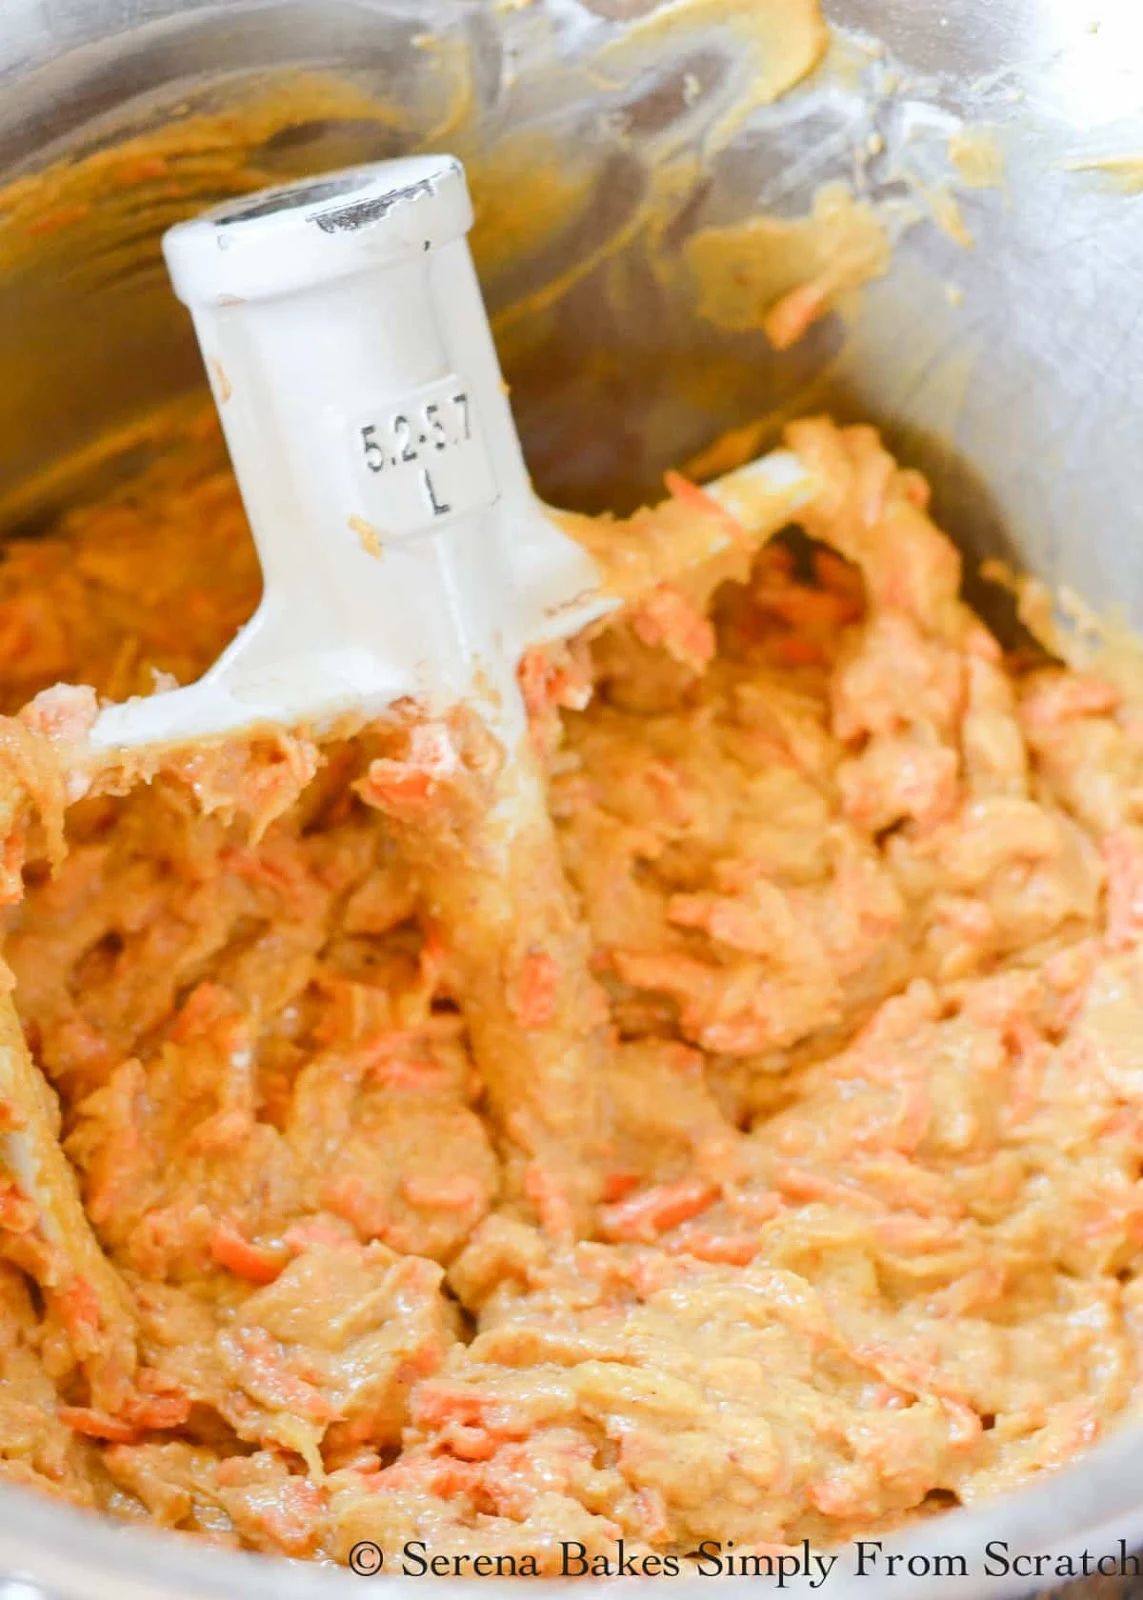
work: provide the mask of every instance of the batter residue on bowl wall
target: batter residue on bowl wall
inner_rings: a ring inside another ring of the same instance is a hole
[[[822,60],[828,38],[815,3],[742,5],[735,0],[681,1],[636,19],[606,35],[595,57],[579,69],[535,51],[526,83],[502,85],[495,116],[479,103],[464,39],[420,37],[398,102],[379,99],[358,85],[310,72],[257,82],[224,113],[208,97],[192,101],[157,128],[152,114],[130,139],[102,137],[89,149],[0,189],[0,267],[9,303],[27,306],[23,322],[5,330],[4,358],[21,372],[19,404],[0,393],[0,416],[8,447],[0,481],[0,527],[42,514],[84,477],[69,449],[45,454],[44,439],[59,436],[57,396],[62,386],[99,395],[113,436],[83,439],[90,455],[122,449],[118,428],[141,422],[147,381],[133,377],[141,358],[107,359],[115,340],[135,352],[153,347],[158,365],[185,360],[181,311],[173,304],[159,254],[161,231],[210,205],[313,170],[418,148],[448,148],[464,160],[475,202],[474,253],[489,302],[502,362],[529,390],[565,380],[601,396],[631,383],[632,350],[602,339],[576,355],[575,318],[563,323],[573,291],[589,281],[598,302],[593,318],[621,324],[657,296],[669,321],[672,305],[702,304],[722,331],[757,325],[769,311],[781,344],[884,266],[888,250],[879,214],[837,180],[806,217],[706,216],[701,204],[710,168],[753,112],[793,90]],[[684,407],[715,431],[743,382],[741,353],[680,362],[673,406],[661,381],[647,382],[638,428],[640,457],[666,459],[661,442]],[[633,440],[616,439],[614,469],[596,473],[594,493],[611,505],[630,493]],[[67,328],[66,344],[22,343],[40,320]],[[90,321],[72,317],[72,305],[90,296],[101,312]],[[561,431],[541,457],[569,453]]]

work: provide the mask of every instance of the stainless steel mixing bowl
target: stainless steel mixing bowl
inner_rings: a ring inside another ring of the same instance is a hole
[[[431,138],[472,160],[478,202],[503,204],[512,167],[484,159],[531,148],[561,151],[585,202],[532,248],[526,236],[507,252],[494,227],[477,249],[531,463],[542,492],[569,505],[622,507],[656,486],[661,472],[735,421],[823,406],[881,424],[894,445],[933,478],[937,516],[973,554],[999,554],[1143,623],[1143,456],[1134,425],[1143,377],[1143,202],[1100,161],[1143,154],[1143,7],[1138,0],[826,0],[830,20],[849,33],[820,72],[777,105],[734,119],[745,85],[724,31],[712,20],[601,74],[597,56],[662,3],[655,0],[0,0],[0,181],[207,110],[241,104],[284,76],[320,70],[407,109],[406,125],[342,112],[284,120],[256,152],[259,172],[282,177],[391,153]],[[98,445],[121,424],[201,382],[189,325],[166,288],[156,242],[181,205],[177,194],[117,211],[114,226],[101,228],[98,207],[15,241],[0,202],[0,531],[28,533],[92,476],[130,467]],[[776,357],[760,335],[721,333],[702,319],[679,277],[657,271],[652,257],[704,222],[804,212],[822,182],[856,177],[900,231],[891,271],[789,353]],[[50,1595],[116,1599],[273,1593],[286,1598],[348,1594],[359,1581],[341,1573],[264,1563],[117,1526],[6,1489],[0,1496],[0,1569]],[[1026,1577],[984,1575],[987,1542],[1007,1539],[1013,1552],[1110,1551],[1143,1543],[1143,1441],[1127,1426],[1091,1457],[1016,1498],[927,1522],[894,1549],[968,1555],[973,1577],[830,1578],[831,1596],[1016,1594],[1032,1587]],[[1004,186],[956,193],[972,249],[928,215],[950,183],[947,138],[964,122],[992,126],[1007,168]],[[689,174],[665,236],[630,227],[656,172],[670,161]],[[721,1594],[758,1586],[725,1579]]]

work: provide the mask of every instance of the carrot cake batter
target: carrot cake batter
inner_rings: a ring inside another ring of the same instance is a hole
[[[708,1538],[744,1549],[829,1543],[1013,1488],[1088,1448],[1134,1399],[1140,1362],[1143,1184],[1143,722],[1109,682],[1044,661],[1010,658],[959,598],[960,558],[927,516],[925,481],[887,456],[873,431],[811,419],[788,432],[824,485],[800,526],[709,598],[662,586],[601,634],[522,669],[567,876],[579,902],[603,1045],[598,1079],[563,1086],[598,1111],[586,1224],[573,1218],[543,1164],[518,1160],[511,1060],[499,1060],[493,1093],[471,1055],[454,955],[424,912],[416,866],[384,808],[397,787],[430,805],[447,790],[431,730],[415,730],[396,760],[383,730],[318,749],[296,738],[187,757],[116,795],[89,792],[67,762],[68,734],[92,713],[82,683],[115,698],[200,674],[257,602],[259,573],[212,421],[185,423],[176,449],[116,497],[73,511],[45,538],[6,547],[0,577],[6,996],[0,1009],[0,1474],[86,1507],[268,1552],[341,1562],[357,1539],[517,1556],[557,1572],[559,1541],[681,1555]],[[524,1030],[553,1027],[557,978],[542,953],[522,962],[507,1002]]]

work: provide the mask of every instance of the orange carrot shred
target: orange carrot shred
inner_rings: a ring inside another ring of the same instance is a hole
[[[716,519],[732,542],[746,549],[752,549],[752,542],[748,533],[741,523],[706,490],[677,471],[669,469],[664,475],[664,483],[671,497],[692,510]]]
[[[275,1281],[285,1264],[284,1257],[280,1251],[252,1243],[231,1223],[223,1220],[214,1230],[209,1245],[211,1257],[216,1263],[236,1275],[252,1283],[263,1286]]]

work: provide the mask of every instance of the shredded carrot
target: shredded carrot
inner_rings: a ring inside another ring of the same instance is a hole
[[[705,1262],[743,1266],[749,1264],[759,1252],[761,1245],[759,1238],[746,1235],[722,1235],[709,1230],[683,1230],[670,1241],[668,1248],[675,1254],[692,1256]]]
[[[167,1393],[148,1398],[128,1401],[125,1407],[125,1418],[137,1428],[148,1430],[166,1430],[182,1427],[190,1417],[191,1403],[189,1397],[182,1393]]]
[[[409,731],[407,755],[403,759],[379,758],[371,763],[366,778],[354,786],[368,804],[399,813],[417,813],[436,800],[441,784],[456,776],[459,771],[459,756],[451,734],[443,724],[419,723]]]
[[[470,1427],[485,1426],[488,1410],[497,1404],[495,1397],[468,1386],[436,1379],[430,1379],[419,1385],[411,1403],[412,1412],[419,1425],[429,1427],[450,1423],[460,1423]]]
[[[77,1277],[58,1297],[58,1306],[63,1323],[73,1346],[80,1355],[96,1349],[101,1323],[99,1299],[92,1284],[84,1277]]]
[[[434,990],[438,985],[447,965],[448,957],[447,947],[440,929],[435,923],[427,922],[423,941],[419,957],[420,980],[426,989]]]
[[[247,1327],[239,1330],[236,1338],[246,1364],[246,1381],[251,1391],[267,1403],[319,1424],[328,1423],[336,1412],[330,1400],[312,1383],[291,1368],[284,1349],[261,1327]]]
[[[696,672],[702,672],[714,657],[716,643],[714,629],[702,612],[672,584],[661,583],[631,611],[631,628],[642,643],[652,647],[662,647],[674,659]]]
[[[233,1002],[225,988],[211,980],[197,984],[183,1003],[176,1016],[170,1031],[171,1039],[181,1043],[194,1036],[219,1019]]]
[[[560,975],[559,965],[550,954],[542,949],[534,948],[526,953],[521,963],[516,983],[510,989],[510,1004],[514,1014],[523,1028],[532,1029],[548,1026],[554,1021],[557,1013]]]
[[[534,647],[525,651],[518,666],[517,676],[529,721],[536,722],[546,715],[550,707],[548,695],[548,658],[542,647]]]
[[[1074,719],[1109,715],[1119,707],[1122,697],[1116,687],[1104,679],[1070,674],[1046,675],[1032,686],[1021,702],[1021,717],[1026,726],[1035,729],[1050,728]]]
[[[144,182],[167,176],[169,169],[167,161],[164,157],[156,155],[149,156],[137,155],[121,165],[119,170],[122,181],[127,183]]]
[[[825,666],[828,661],[828,654],[822,645],[813,640],[797,634],[790,634],[776,637],[767,641],[766,653],[775,663],[790,667]]]
[[[524,1187],[526,1196],[536,1208],[544,1232],[552,1237],[567,1237],[574,1232],[574,1215],[566,1187],[555,1174],[532,1162],[525,1168]]]
[[[417,1058],[393,1054],[375,1059],[368,1070],[371,1080],[387,1089],[423,1093],[440,1092],[448,1087],[450,1080],[448,1072],[432,1059]]]
[[[1101,851],[1107,868],[1108,886],[1107,941],[1114,948],[1125,949],[1133,947],[1143,933],[1143,854],[1133,834],[1127,830],[1117,830],[1108,834],[1101,843]]]
[[[707,1209],[719,1197],[718,1185],[700,1180],[681,1180],[674,1183],[655,1186],[601,1210],[601,1228],[606,1237],[637,1242],[652,1242],[661,1234]]]
[[[27,1232],[36,1226],[38,1219],[38,1209],[34,1201],[23,1192],[15,1182],[0,1183],[0,1228],[16,1233]]]
[[[383,1192],[378,1192],[361,1176],[352,1173],[337,1176],[328,1182],[322,1192],[323,1204],[330,1210],[350,1223],[363,1239],[383,1238],[392,1221],[390,1206]],[[321,1242],[315,1237],[314,1242]]]
[[[279,1275],[285,1262],[285,1257],[280,1247],[269,1247],[252,1244],[232,1223],[221,1221],[211,1236],[209,1248],[212,1257],[220,1266],[252,1283],[263,1285],[273,1282]]]
[[[141,1427],[112,1416],[93,1408],[65,1405],[58,1408],[58,1416],[63,1423],[74,1431],[90,1438],[112,1443],[128,1444],[136,1442],[140,1435]]]
[[[792,347],[824,313],[829,308],[829,299],[826,287],[819,280],[811,280],[789,291],[772,304],[762,320],[763,329],[774,348],[780,352]]]
[[[747,550],[752,549],[753,542],[745,528],[713,495],[678,471],[668,470],[664,475],[664,484],[672,498],[689,509],[716,520],[723,531],[732,543]]]
[[[41,236],[60,231],[78,221],[84,220],[90,213],[91,207],[85,204],[76,203],[59,206],[51,211],[45,212],[33,221],[27,224],[27,233],[31,236]]]
[[[603,1182],[603,1197],[606,1202],[613,1203],[624,1198],[637,1188],[641,1180],[638,1171],[615,1171],[605,1175]]]
[[[772,1180],[777,1190],[797,1200],[810,1202],[815,1201],[849,1207],[874,1214],[882,1214],[888,1209],[882,1201],[852,1185],[839,1183],[822,1175],[788,1163],[781,1163],[772,1172]]]

